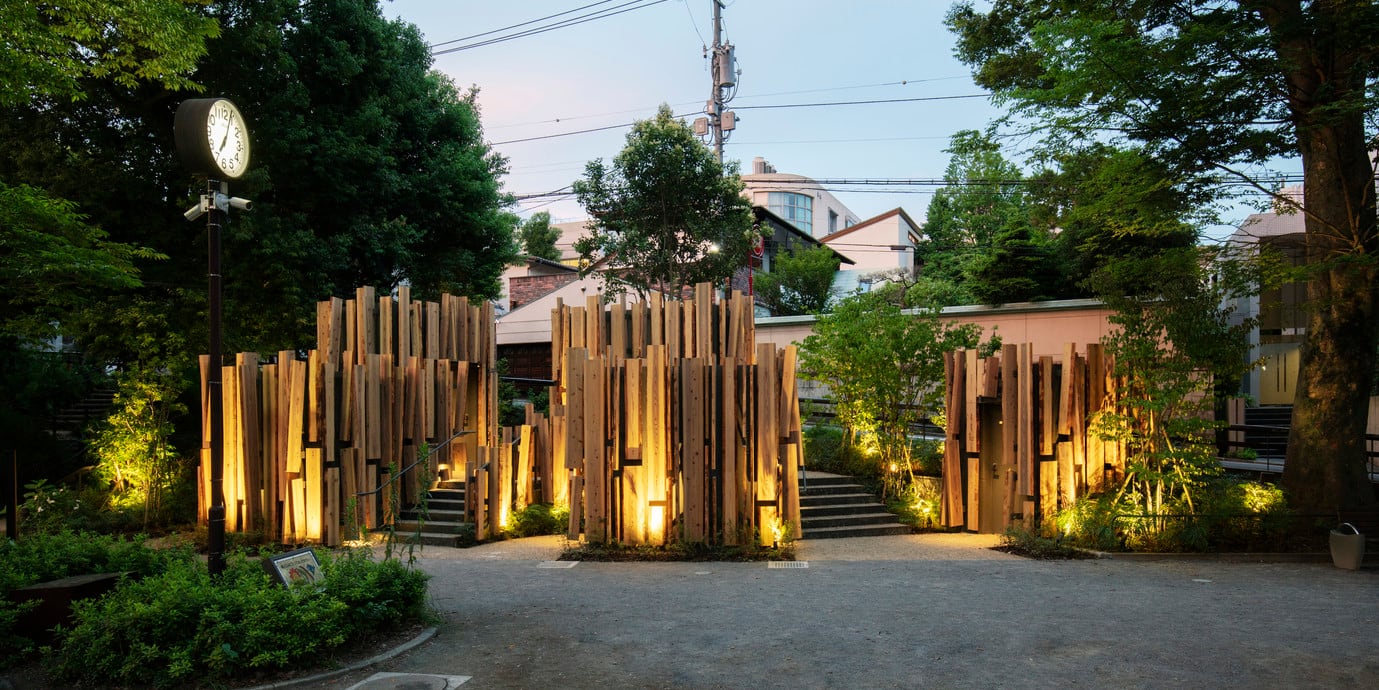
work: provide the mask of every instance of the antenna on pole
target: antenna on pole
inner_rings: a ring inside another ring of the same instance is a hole
[[[712,0],[714,21],[713,44],[710,50],[712,83],[711,95],[705,109],[706,117],[696,119],[693,125],[696,134],[707,137],[714,149],[717,160],[722,163],[724,142],[735,128],[736,117],[734,112],[725,109],[726,104],[732,100],[736,92],[737,79],[740,74],[737,68],[734,45],[722,43],[722,0]]]

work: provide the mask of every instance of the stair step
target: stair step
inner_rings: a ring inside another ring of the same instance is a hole
[[[856,479],[850,476],[836,475],[822,476],[810,473],[805,478],[804,484],[810,487],[819,486],[827,486],[839,484],[856,484]]]
[[[463,511],[466,503],[462,500],[435,499],[434,497],[427,500],[428,509],[433,513],[437,511]]]
[[[857,537],[880,536],[910,534],[911,530],[908,526],[900,524],[893,525],[872,525],[833,527],[814,529],[804,528],[802,538],[808,539],[844,538]]]
[[[464,521],[464,510],[446,510],[438,509],[428,504],[428,508],[426,522],[428,525],[438,523],[459,523]],[[409,509],[401,512],[400,518],[407,521],[416,521],[419,517],[419,512],[415,509]]]
[[[424,524],[412,519],[399,519],[395,524],[395,530],[398,534],[409,533],[415,533],[420,529],[425,533],[452,534],[462,534],[466,532],[473,532],[474,528],[473,523],[454,521],[426,520]]]
[[[472,535],[467,536],[462,534],[425,532],[418,534],[414,532],[403,533],[399,529],[398,538],[404,543],[418,543],[425,546],[442,546],[454,548],[458,548],[472,541]]]
[[[845,504],[817,506],[801,506],[801,517],[806,520],[815,517],[824,517],[846,515],[868,514],[884,512],[885,508],[880,504],[873,501]]]
[[[807,506],[842,505],[864,503],[876,503],[876,496],[865,493],[848,493],[846,494],[814,495],[802,495],[800,499],[802,509]]]
[[[437,482],[437,488],[444,490],[458,490],[462,492],[466,489],[466,482],[462,480],[451,480],[442,480]]]
[[[802,525],[806,534],[816,529],[838,527],[873,525],[899,525],[897,518],[893,513],[883,512],[864,513],[829,516],[802,516]]]
[[[802,489],[801,493],[801,497],[842,494],[862,493],[866,491],[862,486],[854,483],[843,483],[820,485],[811,482],[807,488]]]

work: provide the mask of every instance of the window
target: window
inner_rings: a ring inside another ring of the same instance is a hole
[[[836,233],[838,230],[838,215],[836,211],[829,209],[828,226],[828,232],[830,235]]]
[[[768,209],[772,212],[790,222],[803,232],[812,235],[812,196],[787,192],[770,192],[768,196]]]

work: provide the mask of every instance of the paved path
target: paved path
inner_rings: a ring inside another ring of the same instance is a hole
[[[766,563],[580,563],[570,568],[549,567],[563,544],[559,538],[516,540],[462,550],[427,547],[420,565],[431,574],[433,603],[445,621],[434,639],[389,662],[309,687],[341,689],[356,685],[377,671],[466,676],[468,688],[962,688],[1021,687],[1150,688],[1379,688],[1379,571],[1342,571],[1325,564],[1251,564],[1186,561],[1031,561],[988,550],[994,539],[968,535],[915,535],[801,542],[798,552],[808,569],[769,569]]]

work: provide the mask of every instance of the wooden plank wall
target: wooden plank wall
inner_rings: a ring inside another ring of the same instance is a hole
[[[1122,443],[1103,441],[1088,429],[1096,413],[1117,404],[1112,359],[1099,344],[1089,344],[1081,354],[1075,344],[1067,343],[1061,357],[1033,356],[1032,344],[1006,345],[991,358],[980,358],[975,350],[961,350],[945,355],[946,414],[942,522],[946,527],[964,527],[969,531],[1001,531],[1017,523],[1032,527],[1052,522],[1058,511],[1084,496],[1105,490],[1125,477],[1125,449]],[[980,506],[992,501],[1000,505],[1000,524],[980,525]],[[1003,473],[978,472],[994,463],[1011,469]],[[1000,438],[998,448],[982,448],[982,439]],[[998,431],[982,436],[986,425],[998,425]]]
[[[478,467],[495,455],[509,454],[498,476],[534,480],[529,471],[512,473],[512,446],[499,443],[497,422],[494,316],[490,303],[470,304],[466,298],[444,295],[438,303],[413,301],[405,285],[395,295],[377,295],[372,287],[359,288],[352,299],[334,298],[317,304],[317,348],[304,353],[282,351],[262,362],[256,353],[242,353],[222,369],[226,527],[230,531],[260,531],[285,543],[341,544],[346,527],[355,526],[372,529],[393,518],[397,509],[386,490],[375,495],[358,496],[383,485],[393,473],[413,463],[424,446],[434,448],[454,438],[431,457],[425,469],[398,483],[401,503],[411,505],[428,486],[418,484],[422,477],[473,479]],[[209,411],[204,388],[211,358],[202,355],[203,445],[199,507],[203,517],[209,506]],[[531,414],[530,445],[539,448],[544,421]],[[510,503],[493,511],[504,516],[512,507]],[[513,491],[498,492],[511,500]]]
[[[730,544],[756,540],[769,546],[789,531],[800,535],[797,473],[802,461],[799,403],[794,379],[795,349],[754,344],[753,302],[739,291],[720,300],[708,284],[700,284],[689,299],[671,300],[656,294],[648,302],[603,304],[599,296],[589,297],[583,306],[558,304],[552,315],[552,356],[554,385],[551,395],[550,442],[539,449],[552,457],[535,462],[566,474],[552,479],[549,496],[570,502],[570,537],[595,543],[664,544],[669,540]]]

